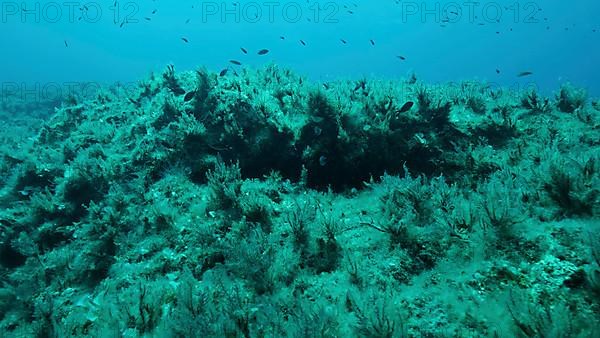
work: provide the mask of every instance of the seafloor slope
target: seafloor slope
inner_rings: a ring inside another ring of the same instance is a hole
[[[536,92],[493,89],[481,83],[429,86],[418,81],[344,81],[322,84],[311,83],[289,71],[270,66],[262,70],[222,76],[206,71],[176,73],[172,67],[129,91],[103,90],[92,99],[68,98],[28,143],[2,143],[0,211],[0,330],[3,337],[17,336],[298,337],[417,337],[476,336],[525,337],[598,336],[600,308],[600,108],[581,91],[565,85],[553,98],[542,98]]]

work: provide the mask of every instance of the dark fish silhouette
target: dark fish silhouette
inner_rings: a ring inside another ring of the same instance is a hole
[[[246,49],[242,47],[240,47],[240,50],[245,54],[247,54],[248,53]]]
[[[229,69],[228,68],[224,68],[226,69],[221,70],[219,74],[220,77],[222,77],[226,75]]]
[[[520,72],[517,76],[519,77],[523,77],[531,75],[533,75],[533,72],[527,71],[522,71],[524,72]]]
[[[187,38],[183,37],[182,36],[181,40],[186,43],[189,43],[189,40]]]
[[[230,63],[235,65],[239,65],[238,66],[242,64],[240,61],[236,60],[229,60]]]
[[[397,58],[404,61],[405,60],[407,59],[403,56],[401,55],[398,55]]]
[[[415,102],[409,101],[408,101],[395,113],[403,113],[408,111],[413,107],[414,103]]]
[[[184,97],[184,102],[188,102],[193,99],[196,93],[196,91],[191,91],[187,93]]]
[[[304,46],[306,46],[306,45],[305,41],[301,40],[300,39],[300,43]]]
[[[261,55],[265,55],[269,53],[269,50],[267,49],[262,49],[256,54]]]

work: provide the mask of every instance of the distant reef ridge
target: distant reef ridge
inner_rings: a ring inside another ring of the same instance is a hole
[[[73,145],[80,152],[94,145],[108,145],[108,161],[115,161],[131,170],[142,166],[149,184],[159,178],[165,169],[178,164],[188,169],[193,182],[204,182],[206,170],[214,166],[217,156],[226,162],[238,161],[243,177],[261,177],[274,170],[295,182],[301,179],[311,188],[341,190],[361,187],[363,182],[386,173],[398,174],[406,167],[412,172],[433,176],[442,174],[453,181],[466,175],[481,179],[494,170],[496,163],[474,159],[472,150],[485,148],[504,149],[532,136],[530,128],[547,118],[572,116],[584,123],[596,123],[597,103],[586,104],[586,93],[566,84],[554,99],[542,98],[534,91],[515,92],[475,82],[429,86],[414,79],[393,81],[363,80],[312,83],[290,71],[272,65],[260,70],[243,69],[240,74],[229,72],[220,75],[203,69],[193,72],[176,73],[172,65],[163,74],[141,81],[139,87],[115,92],[101,91],[93,99],[80,102],[76,96],[70,96],[40,133],[37,142],[41,146],[52,147],[77,137],[74,133],[85,134],[90,143]],[[73,160],[77,153],[65,153],[63,161]]]

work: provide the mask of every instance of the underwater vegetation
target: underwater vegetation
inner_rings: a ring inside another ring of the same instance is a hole
[[[532,91],[493,90],[481,82],[429,86],[418,80],[363,80],[313,83],[291,71],[271,65],[259,70],[244,69],[234,74],[207,71],[177,72],[173,66],[140,82],[138,87],[128,92],[99,91],[92,99],[68,98],[52,114],[41,119],[10,119],[18,105],[1,106],[4,125],[25,125],[18,145],[11,138],[16,129],[3,128],[0,168],[0,276],[0,331],[3,337],[105,336],[146,337],[589,337],[600,335],[600,109],[582,90],[566,84],[551,98]]]

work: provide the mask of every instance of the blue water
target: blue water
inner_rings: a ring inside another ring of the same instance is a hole
[[[288,67],[315,80],[368,77],[397,78],[414,74],[429,83],[478,79],[517,89],[532,84],[548,94],[556,91],[562,82],[570,82],[596,96],[600,91],[600,25],[597,20],[600,2],[588,0],[571,3],[560,1],[519,2],[511,1],[470,2],[430,1],[301,1],[295,2],[239,1],[237,7],[234,2],[164,1],[121,1],[93,2],[2,2],[2,20],[0,76],[1,81],[31,84],[62,83],[72,81],[123,82],[139,80],[171,63],[179,70],[192,69],[202,66],[217,71],[227,66],[230,59],[240,60],[245,66],[257,67],[272,62]],[[520,78],[515,75],[524,71],[534,72],[532,76]],[[260,57],[256,51],[265,48],[271,51]],[[248,50],[248,56],[241,53],[240,46]],[[398,54],[407,60],[397,59]]]

